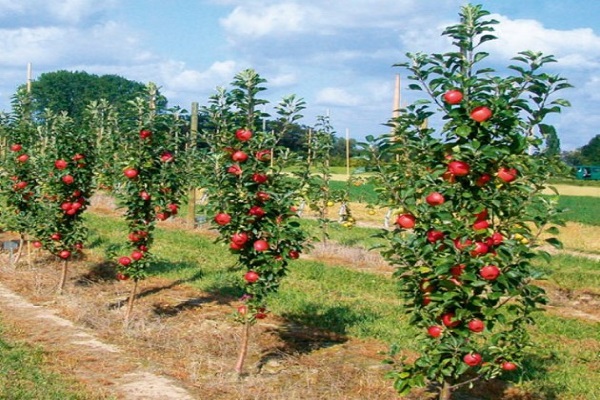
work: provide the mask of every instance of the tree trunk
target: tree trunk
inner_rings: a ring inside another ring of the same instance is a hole
[[[439,397],[439,400],[451,400],[452,388],[452,387],[449,382],[445,381],[441,389]]]
[[[60,295],[63,293],[64,287],[67,279],[68,269],[68,262],[65,258],[65,260],[63,260],[62,268],[60,280],[57,291],[57,294]]]
[[[243,329],[241,345],[239,354],[237,362],[235,368],[235,370],[239,377],[242,373],[244,364],[247,353],[249,337],[250,327],[250,323],[248,319],[246,319]]]
[[[22,254],[25,241],[24,238],[24,234],[21,234],[19,240],[19,244],[18,248],[17,253],[14,258],[13,263],[14,268],[16,268],[18,263],[20,260]]]
[[[125,326],[127,326],[132,312],[138,285],[138,279],[134,279],[134,284],[130,293],[130,295],[128,299],[128,303],[125,318]]]

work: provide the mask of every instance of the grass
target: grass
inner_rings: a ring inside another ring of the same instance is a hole
[[[39,400],[86,400],[99,398],[87,392],[77,383],[69,379],[49,371],[49,367],[46,366],[46,356],[41,349],[27,346],[9,341],[5,338],[5,334],[0,324],[0,399]]]
[[[290,273],[282,283],[280,291],[270,299],[270,309],[292,325],[297,324],[333,333],[338,336],[376,339],[388,344],[395,343],[406,349],[414,349],[419,333],[410,326],[397,297],[395,283],[390,277],[354,270],[346,265],[338,265],[302,258],[291,264]],[[526,372],[520,376],[521,385],[546,398],[574,399],[595,399],[600,390],[600,371],[597,367],[600,344],[600,332],[595,323],[547,312],[536,315],[537,325],[530,329],[535,344]],[[233,267],[235,260],[223,246],[213,243],[213,238],[194,232],[169,228],[157,229],[154,251],[161,259],[151,269],[150,274],[186,283],[202,291],[234,301],[244,292],[241,274]],[[549,265],[536,260],[537,265],[547,273],[549,279],[543,285],[571,292],[600,294],[600,274],[597,261],[565,255],[553,257]],[[102,253],[123,243],[125,225],[114,218],[90,214],[86,215],[94,240],[92,251]],[[372,233],[377,229],[355,228],[351,230],[331,228],[331,239],[351,245],[365,242],[365,234]],[[308,229],[318,231],[315,221],[301,221]]]
[[[562,216],[566,221],[578,222],[589,225],[600,226],[600,198],[584,196],[559,196],[559,207],[565,210]]]

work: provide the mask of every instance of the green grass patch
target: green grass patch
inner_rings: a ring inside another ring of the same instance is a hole
[[[600,226],[600,198],[587,196],[559,196],[558,206],[566,211],[561,215],[566,221],[577,222],[589,225]]]
[[[4,336],[0,324],[0,399],[39,400],[87,400],[100,398],[87,392],[76,382],[52,372],[45,368],[45,355],[41,349],[9,341]]]
[[[550,264],[540,260],[535,260],[536,266],[546,273],[548,282],[567,291],[576,291],[590,293],[600,295],[600,262],[596,260],[568,255],[556,255],[551,258]]]

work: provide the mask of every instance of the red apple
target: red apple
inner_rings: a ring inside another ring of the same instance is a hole
[[[262,239],[258,239],[260,240],[255,241],[253,245],[254,249],[258,252],[262,252],[267,250],[269,249],[269,245],[267,241]]]
[[[425,295],[424,297],[423,295],[422,301],[422,305],[425,306],[426,306],[431,303],[431,299],[430,296]]]
[[[259,280],[260,277],[258,273],[254,271],[249,271],[244,275],[244,279],[245,279],[247,283],[254,283]]]
[[[252,176],[252,180],[257,183],[260,184],[267,182],[268,178],[266,174],[262,173],[254,173]]]
[[[444,326],[451,328],[457,327],[460,323],[460,320],[455,320],[454,318],[455,316],[453,312],[450,312],[443,314],[441,318]]]
[[[428,328],[427,331],[430,336],[436,338],[441,336],[443,331],[443,328],[440,326],[435,325]]]
[[[52,240],[57,241],[61,240],[62,236],[60,233],[53,233],[50,237]]]
[[[438,192],[434,192],[430,194],[425,199],[428,204],[432,206],[437,206],[442,204],[446,201],[445,200],[444,196]]]
[[[515,180],[517,176],[518,172],[516,169],[512,168],[507,168],[504,167],[500,168],[497,174],[498,178],[506,183],[509,183]]]
[[[134,232],[132,232],[128,234],[128,239],[132,242],[136,242],[142,239],[140,237],[137,233]]]
[[[143,252],[136,250],[134,250],[131,254],[131,259],[135,260],[133,261],[138,261],[143,258],[144,255]]]
[[[130,265],[132,261],[131,258],[127,257],[128,256],[123,256],[118,259],[119,264],[126,267],[126,266]]]
[[[170,213],[166,211],[164,211],[156,214],[156,219],[160,221],[164,221],[168,219],[170,217]]]
[[[264,308],[259,308],[256,314],[255,313],[255,318],[258,319],[265,319],[267,317],[267,313],[266,313]]]
[[[39,241],[34,241],[33,240],[32,245],[34,248],[38,248],[38,249],[42,247],[42,243]]]
[[[231,240],[231,241],[237,245],[242,246],[247,242],[249,238],[247,233],[243,232],[237,232],[232,235]]]
[[[476,221],[486,220],[488,218],[489,214],[487,209],[484,209],[484,210],[474,215],[476,219]]]
[[[434,285],[427,279],[424,279],[420,282],[419,287],[420,291],[424,293],[432,293],[435,289]]]
[[[263,191],[260,191],[256,193],[256,197],[258,201],[264,202],[268,201],[270,199],[270,195],[267,193]]]
[[[495,246],[496,246],[500,245],[503,241],[504,238],[502,234],[498,232],[494,232],[491,236],[490,238],[491,240],[491,244]]]
[[[126,177],[130,179],[134,179],[138,176],[138,172],[136,169],[132,168],[128,168],[123,171],[123,172]]]
[[[411,214],[402,214],[398,216],[396,220],[396,224],[403,228],[407,229],[411,229],[415,226],[416,222],[416,218]]]
[[[482,267],[479,272],[481,277],[486,280],[492,281],[498,278],[498,277],[501,273],[501,271],[497,266],[493,265],[489,265]]]
[[[455,247],[459,250],[464,250],[473,244],[471,239],[467,239],[463,241],[462,241],[458,238],[456,239],[454,239],[454,243]]]
[[[148,247],[147,246],[142,244],[143,245],[139,245],[138,248],[141,252],[146,252],[148,251]]]
[[[477,179],[475,183],[477,187],[482,187],[490,181],[492,177],[491,176],[490,174],[484,173]]]
[[[119,280],[124,281],[129,279],[129,276],[125,274],[119,272],[119,273],[116,274],[116,278]]]
[[[483,321],[482,321],[478,319],[472,319],[468,324],[468,328],[473,332],[474,332],[478,333],[483,331],[485,327]]]
[[[502,363],[501,368],[506,371],[514,371],[519,368],[518,367],[515,363],[507,361],[506,361]]]
[[[437,230],[432,229],[427,232],[427,239],[430,243],[434,243],[440,240],[444,240],[445,235],[444,233],[438,230]]]
[[[83,243],[79,242],[76,242],[78,243],[74,243],[76,244],[74,245],[76,249],[80,251],[82,250],[84,246]]]
[[[464,264],[454,265],[450,270],[450,274],[455,278],[460,277],[466,268],[466,265]]]
[[[460,161],[453,161],[448,164],[448,170],[452,175],[457,176],[465,176],[469,174],[470,170],[470,166],[466,162]]]
[[[152,134],[153,133],[149,130],[143,129],[144,130],[140,130],[139,137],[142,139],[147,139],[151,138]]]
[[[66,168],[67,168],[68,164],[65,160],[61,159],[57,160],[54,163],[56,169],[63,170]]]
[[[67,259],[71,256],[71,252],[67,250],[64,250],[59,253],[59,257],[66,260]]]
[[[455,89],[447,91],[443,96],[443,100],[448,104],[453,105],[459,104],[463,99],[463,95],[461,91]]]
[[[74,181],[74,177],[71,175],[66,175],[61,178],[62,182],[68,185],[72,184]]]
[[[16,190],[21,190],[25,189],[26,186],[27,188],[28,183],[23,181],[18,181],[14,186]]]
[[[473,229],[476,230],[483,230],[487,229],[490,225],[488,221],[484,220],[477,220],[473,225]]]
[[[263,208],[259,206],[252,206],[249,211],[248,214],[254,216],[258,218],[262,218],[265,214],[265,212]]]
[[[79,153],[75,154],[72,158],[73,161],[77,162],[82,160],[86,157],[82,154]]]
[[[161,162],[168,163],[166,162],[171,162],[174,160],[174,156],[169,152],[163,152],[160,157]]]
[[[471,255],[475,257],[478,256],[484,255],[488,253],[489,249],[488,245],[483,242],[479,241],[475,243],[475,248],[471,251]]]
[[[174,203],[171,203],[167,205],[167,207],[172,215],[176,215],[178,212],[178,205]]]
[[[248,159],[248,155],[243,151],[239,150],[237,151],[236,151],[231,155],[231,159],[236,162],[244,162]]]
[[[271,150],[267,149],[264,149],[257,152],[256,152],[255,156],[257,160],[262,162],[266,162],[271,160]]]
[[[23,154],[19,156],[18,156],[16,160],[20,163],[24,163],[28,161],[29,157],[27,154]]]
[[[480,106],[473,109],[470,114],[471,119],[475,120],[477,122],[483,122],[491,118],[492,116],[492,112],[488,107],[484,106]]]
[[[235,133],[236,138],[241,141],[244,142],[245,142],[251,139],[253,135],[252,131],[247,129],[238,129]]]
[[[10,146],[10,150],[14,152],[18,152],[22,150],[22,145],[20,144],[13,144]]]
[[[294,259],[298,259],[300,255],[299,251],[295,250],[290,250],[288,254],[290,258]]]
[[[482,356],[480,354],[476,353],[468,353],[470,354],[466,354],[463,358],[463,361],[468,365],[472,367],[476,366],[480,364],[482,360]]]
[[[223,226],[224,226],[230,223],[231,219],[231,217],[229,214],[225,213],[218,213],[214,218],[214,220],[218,225]]]
[[[235,164],[233,165],[232,165],[228,168],[227,172],[230,174],[238,176],[242,174],[243,171],[242,170],[239,165]]]
[[[245,305],[242,305],[238,306],[237,310],[240,315],[246,315],[248,311],[248,307]]]
[[[147,201],[151,200],[151,196],[148,192],[144,191],[141,191],[140,194],[140,198],[145,201]]]

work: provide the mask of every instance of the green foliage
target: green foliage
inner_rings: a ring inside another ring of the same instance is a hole
[[[549,178],[565,170],[556,158],[542,152],[544,143],[553,128],[542,123],[547,114],[559,112],[568,102],[553,97],[554,92],[570,87],[565,79],[539,71],[542,66],[555,60],[551,57],[527,51],[514,58],[516,64],[509,67],[515,74],[507,77],[494,76],[491,69],[478,66],[489,55],[478,48],[492,38],[494,20],[484,19],[490,14],[479,6],[462,7],[460,23],[446,29],[443,34],[451,38],[458,50],[443,54],[408,54],[409,62],[400,65],[410,71],[411,88],[425,93],[427,97],[400,111],[400,116],[392,121],[393,133],[378,139],[369,138],[366,145],[378,170],[375,180],[380,186],[382,205],[402,209],[405,216],[415,219],[413,226],[399,222],[394,230],[380,233],[390,244],[382,253],[397,269],[396,274],[411,322],[422,329],[420,356],[413,364],[400,362],[392,377],[399,393],[407,393],[413,387],[430,382],[452,390],[469,382],[473,376],[489,379],[502,374],[502,363],[508,361],[520,366],[529,342],[526,326],[532,322],[531,314],[545,299],[543,290],[531,283],[536,274],[531,264],[539,233],[556,221],[556,202],[540,194]],[[425,123],[435,112],[441,112],[444,123],[439,132]],[[547,243],[560,246],[557,240],[548,238]],[[430,328],[440,329],[442,333],[428,333]],[[471,322],[479,324],[479,328],[469,328]]]
[[[267,102],[257,97],[265,88],[261,85],[266,82],[254,70],[244,70],[234,77],[230,91],[220,88],[204,110],[211,120],[200,136],[205,140],[206,153],[202,155],[203,185],[207,190],[209,200],[208,211],[220,233],[219,241],[225,243],[237,257],[239,266],[247,271],[245,291],[246,309],[240,313],[246,321],[266,316],[266,298],[268,294],[277,290],[282,278],[286,275],[289,261],[297,258],[304,246],[305,234],[296,219],[296,212],[292,210],[297,201],[298,191],[297,182],[283,173],[283,168],[292,162],[288,151],[277,144],[288,125],[300,119],[299,113],[304,107],[304,102],[292,96],[285,98],[276,108],[283,131],[277,132],[261,130],[266,115],[256,110]],[[278,160],[276,165],[271,162],[273,156]]]

